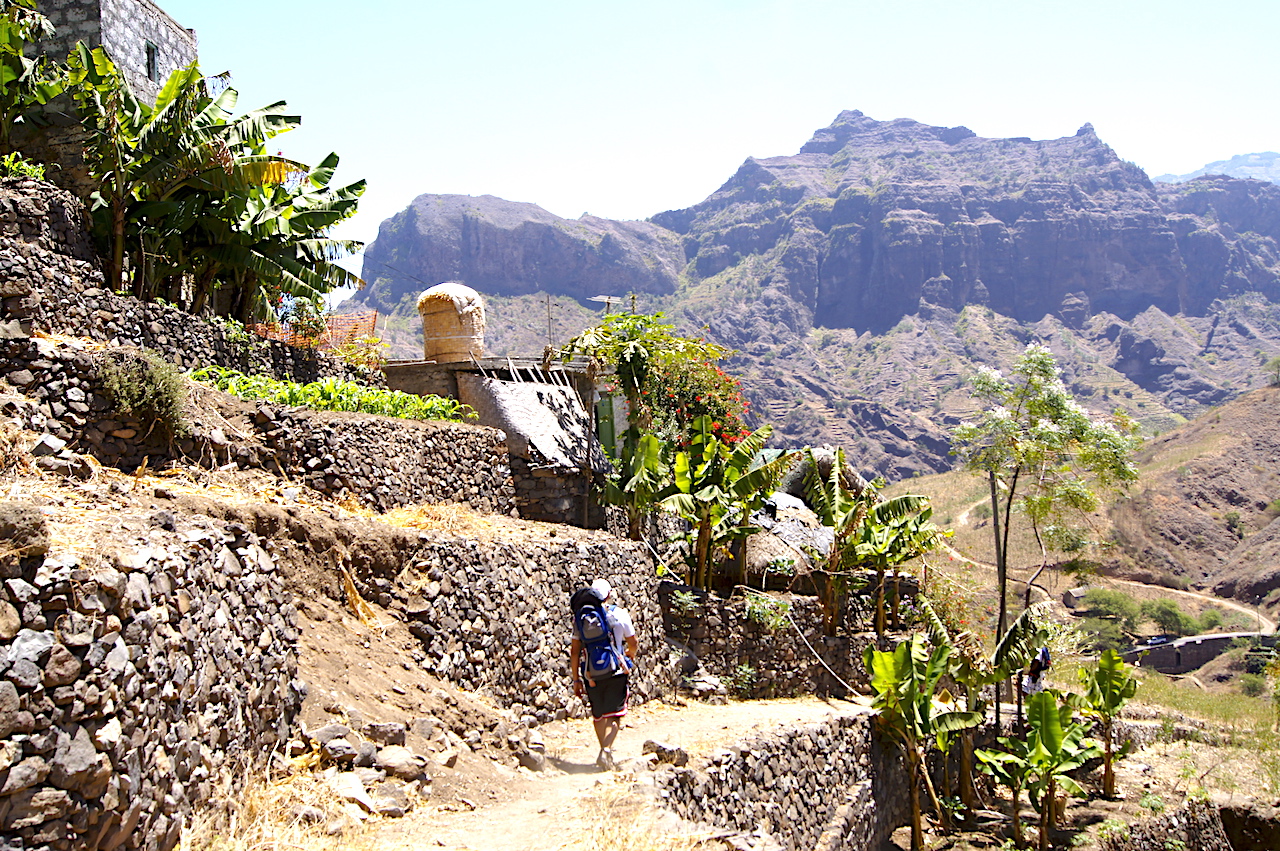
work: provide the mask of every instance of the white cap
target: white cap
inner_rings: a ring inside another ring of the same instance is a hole
[[[598,578],[592,582],[591,588],[596,591],[602,601],[607,600],[611,593],[611,585],[605,578]]]

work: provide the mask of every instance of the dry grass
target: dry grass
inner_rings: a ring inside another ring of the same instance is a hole
[[[375,846],[363,829],[364,816],[356,805],[339,798],[322,777],[308,771],[283,778],[269,779],[261,776],[241,779],[244,787],[239,787],[230,776],[224,776],[221,790],[213,798],[225,802],[224,808],[208,808],[193,817],[185,827],[180,845],[181,851],[277,851],[282,848],[300,851],[371,851]]]
[[[405,528],[461,533],[483,527],[491,530],[496,525],[485,516],[476,512],[463,505],[448,503],[413,506],[394,509],[378,517],[382,522]]]
[[[670,851],[694,851],[698,849],[721,849],[727,847],[709,832],[689,833],[690,826],[658,810],[650,800],[616,788],[602,788],[583,802],[589,826],[562,847],[568,851]]]
[[[1171,711],[1175,716],[1199,719],[1233,733],[1260,735],[1270,732],[1274,719],[1273,711],[1268,698],[1250,697],[1237,693],[1208,693],[1153,671],[1139,668],[1133,672],[1142,680],[1135,698],[1143,703]]]
[[[26,444],[25,432],[12,423],[7,421],[0,421],[0,482],[27,472],[31,469],[31,457]]]

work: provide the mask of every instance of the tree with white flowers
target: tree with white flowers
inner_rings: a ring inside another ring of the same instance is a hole
[[[991,503],[999,600],[997,635],[1005,635],[1008,616],[1006,601],[1009,533],[1014,509],[1024,512],[1043,556],[1040,568],[1027,584],[1028,604],[1031,585],[1048,564],[1048,550],[1073,551],[1085,545],[1079,522],[1099,507],[1099,491],[1127,486],[1138,478],[1131,457],[1138,444],[1134,422],[1119,412],[1106,419],[1093,416],[1076,402],[1064,384],[1055,359],[1047,348],[1031,343],[1014,364],[1009,376],[985,366],[972,380],[974,398],[984,406],[976,418],[964,422],[952,432],[953,450],[967,469],[987,476]]]

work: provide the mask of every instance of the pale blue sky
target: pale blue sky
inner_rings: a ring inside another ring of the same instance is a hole
[[[1280,3],[1117,0],[1062,3],[1019,2],[682,0],[517,3],[495,0],[451,2],[293,0],[157,0],[175,19],[198,32],[204,71],[231,70],[245,109],[284,97],[304,118],[304,128],[280,139],[284,153],[313,162],[332,149],[343,156],[339,179],[370,181],[361,212],[340,234],[371,241],[380,222],[421,193],[489,194],[536,203],[559,215],[639,218],[698,202],[724,182],[747,156],[790,155],[843,109],[859,109],[875,119],[906,117],[937,125],[965,124],[981,136],[1060,137],[1091,121],[1102,139],[1151,174],[1183,173],[1234,154],[1280,149],[1280,117],[1273,90],[1280,73]]]

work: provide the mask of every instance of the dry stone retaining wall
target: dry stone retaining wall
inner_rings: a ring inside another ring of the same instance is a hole
[[[823,636],[820,602],[814,597],[787,594],[791,617],[775,630],[749,616],[745,598],[737,597],[728,600],[671,582],[663,582],[658,591],[667,635],[684,646],[711,672],[722,678],[750,668],[749,683],[740,690],[750,697],[779,697],[812,694],[847,696],[845,684],[864,691],[870,687],[862,657],[865,647],[874,643],[874,635]],[[695,596],[697,605],[685,613],[672,603],[672,593],[681,591]]]
[[[274,341],[245,336],[241,330],[196,317],[170,306],[144,302],[108,291],[88,234],[88,215],[76,197],[45,182],[22,179],[0,179],[0,330],[20,323],[27,334],[32,330],[88,337],[94,340],[151,349],[184,369],[214,365],[306,383],[330,377],[380,384],[382,378],[348,366],[339,359]]]
[[[850,713],[836,714],[823,721],[759,735],[740,742],[714,756],[701,768],[672,768],[658,774],[656,782],[660,802],[682,818],[746,832],[762,829],[787,849],[873,849],[882,847],[893,830],[909,819],[905,768],[875,740],[870,715]]]
[[[165,511],[150,519],[121,517],[120,527],[130,542],[107,559],[42,552],[50,546],[40,511],[32,505],[0,504],[0,528],[22,548],[0,560],[0,833],[26,849],[169,849],[176,844],[184,815],[215,794],[220,771],[256,761],[287,735],[306,687],[295,679],[296,614],[272,559],[243,528],[206,521],[179,520]]]
[[[1109,836],[1100,842],[1101,851],[1170,851],[1175,848],[1187,851],[1232,851],[1218,809],[1207,801],[1193,801],[1182,807],[1159,816],[1133,823],[1125,834]]]
[[[358,571],[357,578],[362,593],[401,614],[422,643],[420,665],[468,689],[488,692],[498,703],[541,722],[584,714],[584,705],[571,691],[568,654],[571,620],[568,604],[571,593],[602,576],[613,584],[615,601],[631,613],[640,646],[639,665],[630,682],[635,699],[651,699],[672,688],[673,680],[658,607],[653,564],[643,544],[621,541],[601,532],[560,543],[487,541],[438,533],[422,533],[418,550],[403,557],[410,569],[400,573],[400,563]]]
[[[101,381],[93,352],[38,339],[0,340],[0,375],[30,400],[12,410],[28,428],[66,440],[75,451],[93,455],[106,464],[131,471],[146,460],[153,470],[171,458],[184,456],[200,463],[267,470],[336,498],[352,495],[379,511],[411,503],[460,502],[484,512],[509,513],[515,502],[503,433],[495,429],[450,422],[423,422],[356,414],[318,412],[259,404],[250,433],[236,436],[227,422],[215,418],[193,423],[191,435],[175,439],[151,423],[117,411]]]

